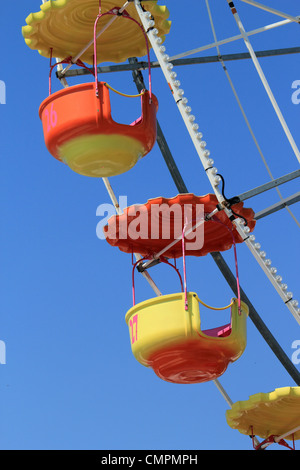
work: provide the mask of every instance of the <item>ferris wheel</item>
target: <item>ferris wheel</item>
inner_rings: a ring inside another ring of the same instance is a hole
[[[266,448],[274,442],[294,449],[294,441],[300,438],[300,374],[278,345],[240,285],[236,245],[244,244],[266,277],[279,301],[283,303],[296,324],[300,325],[300,309],[297,300],[283,280],[284,276],[272,262],[254,233],[260,219],[281,209],[286,210],[299,228],[300,224],[290,206],[300,200],[299,193],[284,199],[279,186],[300,176],[299,169],[275,179],[260,147],[227,68],[225,56],[221,54],[220,46],[242,40],[248,53],[238,53],[229,60],[250,59],[296,160],[300,163],[300,152],[258,59],[262,56],[297,53],[300,48],[255,52],[250,37],[293,23],[300,23],[300,17],[285,13],[252,0],[226,1],[237,27],[237,36],[218,40],[209,0],[204,1],[215,42],[169,57],[166,38],[172,34],[170,9],[154,0],[85,0],[43,1],[40,11],[30,14],[22,31],[26,44],[50,60],[49,73],[49,96],[40,104],[39,115],[42,122],[46,148],[52,156],[83,176],[102,179],[117,213],[104,228],[107,243],[132,257],[132,283],[133,305],[126,315],[132,354],[141,365],[151,368],[158,377],[168,382],[180,384],[191,384],[213,381],[229,406],[226,416],[228,426],[252,437],[254,449]],[[200,58],[184,59],[189,56],[213,48],[217,50],[215,61],[221,64],[247,127],[270,178],[269,182],[233,197],[228,197],[224,177],[215,164],[194,112],[176,70],[176,66],[200,62]],[[278,388],[274,391],[250,396],[249,400],[233,403],[218,380],[231,364],[239,359],[247,346],[247,322],[251,319],[297,385]],[[166,142],[157,120],[159,97],[152,80],[152,70],[158,67],[168,86],[177,111],[186,128],[187,136],[193,146],[211,188],[211,194],[197,196],[189,192]],[[179,193],[172,198],[154,197],[142,204],[121,209],[109,180],[111,176],[125,175],[143,158],[150,153],[157,142]],[[186,256],[200,257],[211,256],[235,295],[224,308],[209,305],[188,289]],[[111,97],[113,93],[141,101],[141,114],[130,124],[117,123],[113,118]],[[151,277],[148,268],[165,264],[178,273],[181,291],[164,295]],[[241,1],[253,8],[269,12],[281,20],[247,32],[238,11]],[[103,69],[111,71],[131,70],[138,94],[127,94],[98,79]],[[201,329],[200,305],[213,310],[230,309],[231,323],[206,330]],[[278,192],[279,202],[257,214],[250,208],[244,206],[244,201],[273,188]],[[139,271],[155,292],[155,297],[139,303],[135,301],[135,275]],[[92,82],[69,86],[68,77],[77,77],[85,74],[93,74]],[[233,249],[236,272],[230,270],[221,253]],[[63,89],[52,93],[52,77],[54,69]],[[182,258],[182,276],[175,262]],[[144,83],[143,70],[148,72],[148,85]],[[105,61],[119,65],[102,65]],[[156,57],[151,61],[150,52]],[[293,441],[293,446],[285,441]]]

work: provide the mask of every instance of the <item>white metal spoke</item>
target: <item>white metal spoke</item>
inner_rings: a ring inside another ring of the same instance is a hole
[[[291,435],[299,431],[300,430],[300,426],[297,426],[297,427],[287,432],[276,438],[275,439],[276,442],[280,441],[282,439],[286,438],[286,437]]]
[[[246,46],[250,54],[252,60],[260,78],[270,100],[280,122],[288,140],[292,148],[299,163],[300,163],[300,153],[298,148],[290,131],[279,107],[271,89],[262,69],[257,58],[255,53],[249,40],[248,34],[246,32],[239,16],[236,9],[231,1],[227,0],[227,1],[235,19],[238,27],[243,37]]]
[[[280,16],[284,18],[290,19],[291,21],[299,23],[300,22],[300,18],[299,16],[295,17],[286,13],[279,11],[268,6],[264,5],[252,0],[240,0],[243,1],[245,3],[249,4],[258,8],[274,14]]]
[[[203,51],[222,45],[244,38],[240,33],[240,35],[236,35],[210,44],[202,46],[198,48],[175,55],[169,58],[173,60],[185,57]],[[254,35],[263,32],[269,31],[277,27],[289,24],[291,23],[291,20],[284,20],[279,22],[273,23],[257,29],[247,32],[248,36]]]

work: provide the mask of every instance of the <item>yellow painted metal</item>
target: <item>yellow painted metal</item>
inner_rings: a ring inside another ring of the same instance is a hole
[[[41,55],[50,58],[50,48],[52,48],[52,56],[64,59],[70,56],[74,58],[93,38],[95,20],[99,12],[99,0],[51,0],[41,5],[39,12],[31,13],[26,19],[26,25],[21,29],[26,43],[32,50],[38,50]],[[118,17],[97,40],[97,63],[107,62],[124,62],[130,57],[142,57],[146,55],[147,51],[145,38],[140,28],[132,21],[126,18]],[[163,40],[170,30],[171,24],[168,20],[169,12],[166,6],[157,5],[157,0],[145,2],[144,7],[151,13],[154,18],[159,37]],[[102,0],[102,14],[116,7],[122,8],[126,0]],[[93,46],[90,46],[86,52],[81,56],[81,60],[93,66]],[[129,15],[139,22],[139,18],[133,3],[130,3],[126,9]],[[106,15],[98,21],[97,31],[101,30],[111,19],[112,15]]]
[[[227,423],[231,428],[236,429],[243,434],[250,435],[255,435],[265,439],[273,435],[277,436],[281,436],[291,431],[300,425],[300,387],[283,387],[275,389],[275,391],[268,393],[258,393],[249,397],[247,401],[239,401],[233,404],[232,408],[226,412]],[[295,440],[300,439],[300,429],[293,435]],[[291,434],[283,439],[292,440],[293,436]]]
[[[238,303],[236,299],[233,303],[231,309],[231,321],[232,331],[230,335],[225,337],[214,337],[201,331],[201,324],[198,297],[196,293],[192,292],[188,292],[188,310],[185,310],[185,293],[179,293],[161,296],[139,303],[132,307],[127,313],[125,319],[129,329],[131,342],[132,352],[136,359],[145,366],[149,366],[149,357],[158,350],[186,340],[204,341],[211,344],[212,348],[221,348],[223,344],[226,349],[231,351],[233,361],[239,358],[246,346],[246,322],[248,314],[248,308],[246,304],[241,303],[242,311],[240,316],[238,312]]]
[[[87,135],[75,138],[62,145],[60,149],[60,154],[61,160],[65,163],[74,171],[82,175],[92,177],[108,177],[118,175],[130,170],[144,154],[144,149],[142,144],[139,140],[123,135],[111,134],[113,135]]]
[[[159,347],[166,346],[174,342],[179,341],[189,336],[197,336],[197,332],[200,328],[199,303],[192,293],[188,293],[188,311],[185,310],[185,298],[184,293],[166,295],[147,300],[136,305],[127,312],[125,319],[129,327],[132,349],[132,353],[139,362],[146,366],[150,365],[148,359],[151,355]]]

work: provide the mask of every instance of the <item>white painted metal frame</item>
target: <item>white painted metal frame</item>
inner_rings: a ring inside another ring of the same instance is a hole
[[[282,127],[299,163],[300,163],[300,153],[295,141],[284,118],[277,102],[261,67],[255,53],[250,41],[248,35],[245,30],[242,22],[236,8],[232,6],[233,2],[226,0],[231,10],[238,27],[243,38],[245,44],[249,52],[254,65],[270,100],[276,114],[280,122]]]
[[[286,437],[296,433],[296,432],[300,430],[300,426],[299,426],[287,432],[280,436],[274,438],[274,442],[277,443],[279,443],[282,439],[286,438]],[[272,445],[274,443],[272,442],[265,442],[267,443],[263,443],[260,447],[261,450],[263,450]]]
[[[290,19],[291,21],[299,23],[300,22],[300,18],[299,16],[295,17],[286,13],[282,12],[265,5],[261,4],[260,3],[253,0],[240,0],[243,2],[251,5],[266,11],[282,17],[285,18]]]
[[[196,48],[170,57],[171,61],[191,55],[203,51],[235,41],[243,38],[242,34],[236,35],[213,43]],[[291,20],[284,20],[279,22],[273,23],[257,29],[249,31],[247,34],[250,36],[263,32],[269,31],[274,28],[289,24],[291,23]]]
[[[221,55],[221,52],[219,46],[216,47],[219,59],[231,88],[235,97],[244,119],[247,126],[251,135],[255,145],[261,158],[272,181],[274,181],[274,178],[269,166],[251,126],[248,118],[240,100],[228,70]],[[206,5],[211,26],[215,42],[217,42],[217,38],[213,20],[209,4],[209,0],[205,0]],[[290,215],[300,229],[300,223],[296,217],[287,204],[282,205]],[[275,187],[281,202],[285,201],[278,187]]]
[[[206,142],[202,139],[203,135],[199,131],[199,127],[195,120],[195,116],[191,114],[192,108],[188,105],[188,101],[184,94],[184,90],[180,87],[181,83],[177,78],[177,73],[173,71],[173,65],[169,57],[166,53],[166,48],[162,45],[162,40],[158,35],[158,31],[155,27],[155,23],[150,12],[143,12],[139,0],[134,0],[137,11],[144,28],[146,32],[162,71],[169,86],[180,113],[202,164],[215,194],[220,204],[225,202],[219,187],[220,179],[217,168],[213,166],[215,162],[210,158],[210,153],[206,148]],[[298,301],[293,299],[293,294],[287,291],[287,284],[282,283],[282,277],[277,274],[277,268],[271,266],[271,260],[267,258],[265,251],[261,250],[261,245],[257,243],[254,234],[249,235],[249,228],[244,225],[244,221],[239,218],[234,221],[237,230],[252,254],[281,298],[296,320],[300,325],[300,308],[298,308]],[[231,210],[226,208],[224,210],[229,218],[232,214]]]

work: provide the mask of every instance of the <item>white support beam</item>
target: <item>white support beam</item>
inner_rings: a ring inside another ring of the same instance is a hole
[[[274,14],[279,16],[290,20],[291,21],[299,23],[300,21],[300,17],[298,16],[296,17],[283,12],[279,11],[268,6],[262,4],[253,0],[240,0],[243,1],[245,3],[249,4],[263,10]]]
[[[226,0],[230,8],[244,41],[252,59],[254,65],[270,100],[276,114],[280,122],[286,136],[292,148],[299,163],[300,163],[300,153],[295,141],[282,114],[282,113],[275,98],[267,80],[257,58],[253,48],[250,42],[248,35],[245,30],[241,20],[233,3],[229,0]]]
[[[296,427],[289,431],[285,433],[280,436],[276,437],[275,440],[277,442],[281,441],[280,440],[292,435],[293,434],[294,434],[300,430],[300,425]]]
[[[191,55],[203,51],[238,40],[243,39],[242,33],[240,34],[218,41],[188,51],[175,55],[170,58],[171,61]],[[277,27],[289,24],[291,23],[291,20],[284,20],[279,22],[273,23],[257,29],[247,32],[248,36],[250,36],[263,32],[269,31]]]
[[[255,214],[255,219],[258,220],[284,208],[300,201],[300,192],[299,192],[295,194],[282,200],[267,208],[260,211]]]
[[[257,195],[274,188],[280,185],[288,182],[296,178],[300,177],[300,169],[299,169],[290,173],[275,179],[274,180],[247,191],[238,195],[241,201],[251,198]]]

